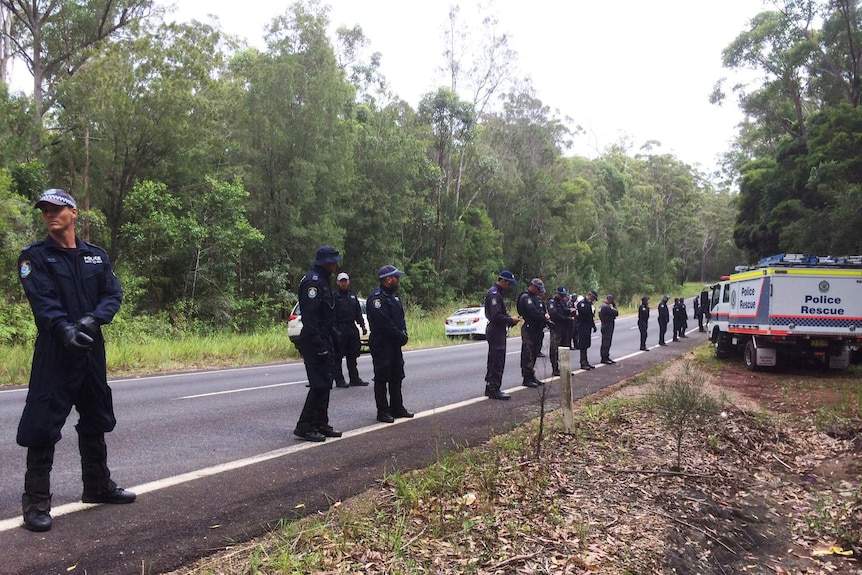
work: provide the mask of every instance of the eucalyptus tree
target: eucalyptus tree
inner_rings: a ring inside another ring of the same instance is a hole
[[[353,178],[353,141],[351,112],[354,104],[355,88],[347,81],[327,35],[328,18],[325,10],[312,2],[307,4],[296,3],[269,25],[265,52],[248,51],[233,63],[233,72],[244,86],[242,105],[231,124],[238,137],[238,156],[245,166],[247,187],[251,192],[250,218],[268,239],[258,256],[262,266],[287,270],[297,283],[316,247],[325,244],[343,248],[346,222],[350,219],[355,199],[351,197]]]
[[[514,92],[507,94],[501,112],[485,115],[480,134],[482,155],[496,160],[499,173],[481,196],[492,220],[497,228],[504,231],[504,258],[523,275],[535,275],[546,271],[544,262],[549,262],[559,230],[552,230],[551,211],[555,205],[565,206],[565,198],[564,179],[565,170],[559,170],[558,161],[566,145],[567,129],[538,98],[528,92]]]
[[[31,156],[30,149],[30,143],[34,138],[38,138],[39,131],[34,128],[28,110],[30,105],[28,99],[21,95],[10,95],[5,85],[0,82],[0,168],[5,167],[9,168],[18,162],[24,161]]]
[[[463,159],[469,152],[469,148],[476,133],[477,121],[474,106],[470,103],[459,99],[456,93],[445,88],[439,88],[435,93],[431,93],[422,98],[418,110],[420,120],[429,126],[432,136],[432,141],[429,153],[439,171],[439,178],[434,186],[434,215],[435,221],[434,244],[432,256],[435,269],[439,272],[443,267],[444,251],[450,238],[453,224],[462,216],[464,207],[461,194],[462,190]]]
[[[116,36],[119,32],[151,14],[154,0],[0,0],[0,6],[6,10],[6,16],[11,22],[9,29],[1,31],[15,56],[23,60],[33,77],[33,95],[34,99],[33,120],[35,124],[41,126],[44,115],[54,105],[58,88],[65,80],[74,75],[87,63],[100,42]]]
[[[93,204],[105,213],[111,234],[109,251],[113,259],[121,260],[119,230],[127,218],[125,201],[137,182],[148,179],[187,189],[202,185],[205,176],[222,163],[226,144],[223,137],[226,110],[219,76],[223,68],[223,47],[221,34],[206,24],[166,24],[105,45],[104,50],[90,58],[92,63],[67,82],[57,95],[62,108],[56,119],[63,133],[53,152],[56,173],[65,175],[60,181],[76,191],[85,205]]]
[[[741,167],[739,210],[735,232],[736,243],[754,257],[795,249],[807,251],[817,247],[829,252],[849,248],[857,244],[842,224],[855,221],[857,206],[855,190],[860,181],[853,159],[858,153],[857,127],[859,102],[862,97],[862,35],[859,2],[851,0],[787,0],[753,19],[749,30],[743,31],[724,53],[725,65],[732,68],[748,67],[762,73],[763,81],[753,89],[738,91],[742,108],[749,119],[736,143],[752,160]],[[837,216],[842,211],[852,217]]]
[[[350,209],[351,219],[346,225],[345,246],[345,264],[355,275],[365,278],[364,286],[371,288],[376,282],[375,262],[388,261],[405,266],[419,261],[431,253],[435,228],[435,218],[431,194],[438,173],[427,155],[429,140],[428,132],[418,119],[414,110],[404,101],[396,101],[380,109],[370,105],[358,105],[355,110],[353,134],[354,132],[355,182]]]

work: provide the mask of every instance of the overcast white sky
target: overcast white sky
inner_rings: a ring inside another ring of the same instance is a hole
[[[493,0],[493,6],[501,30],[510,34],[510,46],[517,51],[520,72],[531,77],[537,95],[547,107],[586,129],[587,134],[576,139],[573,153],[594,157],[608,146],[627,137],[635,152],[647,140],[659,140],[663,146],[657,151],[672,153],[685,162],[713,170],[717,155],[726,150],[741,116],[732,98],[722,108],[709,103],[708,97],[716,80],[731,74],[721,67],[721,51],[743,30],[752,16],[772,5],[759,0],[723,0],[717,3],[700,0],[534,0]],[[459,4],[466,19],[477,3],[449,0],[320,0],[331,7],[330,17],[335,26],[360,24],[373,50],[382,53],[382,71],[396,92],[415,107],[422,95],[446,83],[438,72],[443,62],[443,30],[451,4]],[[160,4],[177,6],[170,18],[181,21],[194,19],[206,21],[209,14],[217,16],[223,29],[261,47],[264,27],[274,16],[284,13],[291,1],[231,0],[159,0]]]

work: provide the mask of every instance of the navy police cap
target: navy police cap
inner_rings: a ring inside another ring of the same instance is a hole
[[[382,267],[378,271],[378,278],[383,279],[387,277],[394,276],[400,277],[406,274],[398,269],[392,265],[387,265]]]
[[[508,270],[504,270],[499,274],[498,279],[506,280],[514,286],[517,286],[518,284],[513,273]]]
[[[58,206],[67,206],[71,208],[77,208],[76,203],[73,197],[65,191],[61,189],[50,189],[43,192],[34,207],[37,208],[41,208],[46,204]]]

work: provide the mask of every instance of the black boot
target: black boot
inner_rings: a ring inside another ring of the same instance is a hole
[[[370,383],[362,380],[358,372],[357,357],[352,357],[348,356],[346,361],[349,377],[349,386],[353,387],[356,386],[366,386]]]
[[[538,384],[533,381],[535,377],[527,376],[523,379],[522,385],[525,387],[532,388],[537,388]]]
[[[51,499],[50,495],[47,499],[31,500],[25,493],[22,497],[22,504],[24,524],[24,528],[30,531],[37,532],[44,532],[50,530],[52,526],[52,519],[50,514],[51,504]]]
[[[500,400],[508,400],[512,397],[498,388],[487,387],[486,392],[486,396],[491,399]]]
[[[137,495],[120,487],[111,479],[107,463],[107,449],[103,434],[92,434],[78,432],[81,459],[83,488],[82,502],[89,503],[126,504],[134,502]]]
[[[31,531],[42,532],[50,530],[52,525],[52,519],[50,515],[51,504],[50,481],[50,474],[53,464],[54,446],[47,447],[32,447],[27,450],[27,468],[25,473],[24,490],[22,497],[22,508],[25,528]]]

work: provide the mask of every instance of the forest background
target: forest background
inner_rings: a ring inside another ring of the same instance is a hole
[[[34,201],[46,187],[65,188],[79,200],[79,234],[109,251],[127,295],[120,316],[122,329],[161,336],[252,331],[276,326],[295,300],[294,291],[320,244],[338,247],[356,291],[367,294],[376,284],[376,269],[389,262],[408,272],[401,287],[408,307],[427,310],[479,301],[500,270],[511,269],[518,278],[543,277],[548,285],[612,293],[624,302],[645,293],[671,292],[686,281],[711,282],[737,265],[779,252],[859,253],[862,218],[862,114],[860,110],[862,59],[859,2],[847,0],[784,0],[758,14],[721,55],[726,68],[754,70],[753,82],[728,87],[718,80],[710,99],[718,105],[733,99],[746,116],[718,174],[707,174],[648,143],[637,151],[624,139],[592,159],[566,154],[578,126],[556,115],[537,98],[529,81],[514,74],[516,55],[490,13],[479,24],[464,22],[453,5],[440,53],[450,83],[424,96],[415,110],[391,90],[359,25],[329,34],[328,7],[316,0],[297,1],[270,23],[262,50],[205,23],[172,23],[151,0],[0,0],[0,79],[14,59],[25,63],[33,76],[33,94],[13,93],[0,82],[0,267],[0,343],[29,344],[35,329],[15,272],[20,248],[45,235]],[[632,86],[632,101],[647,86]]]

